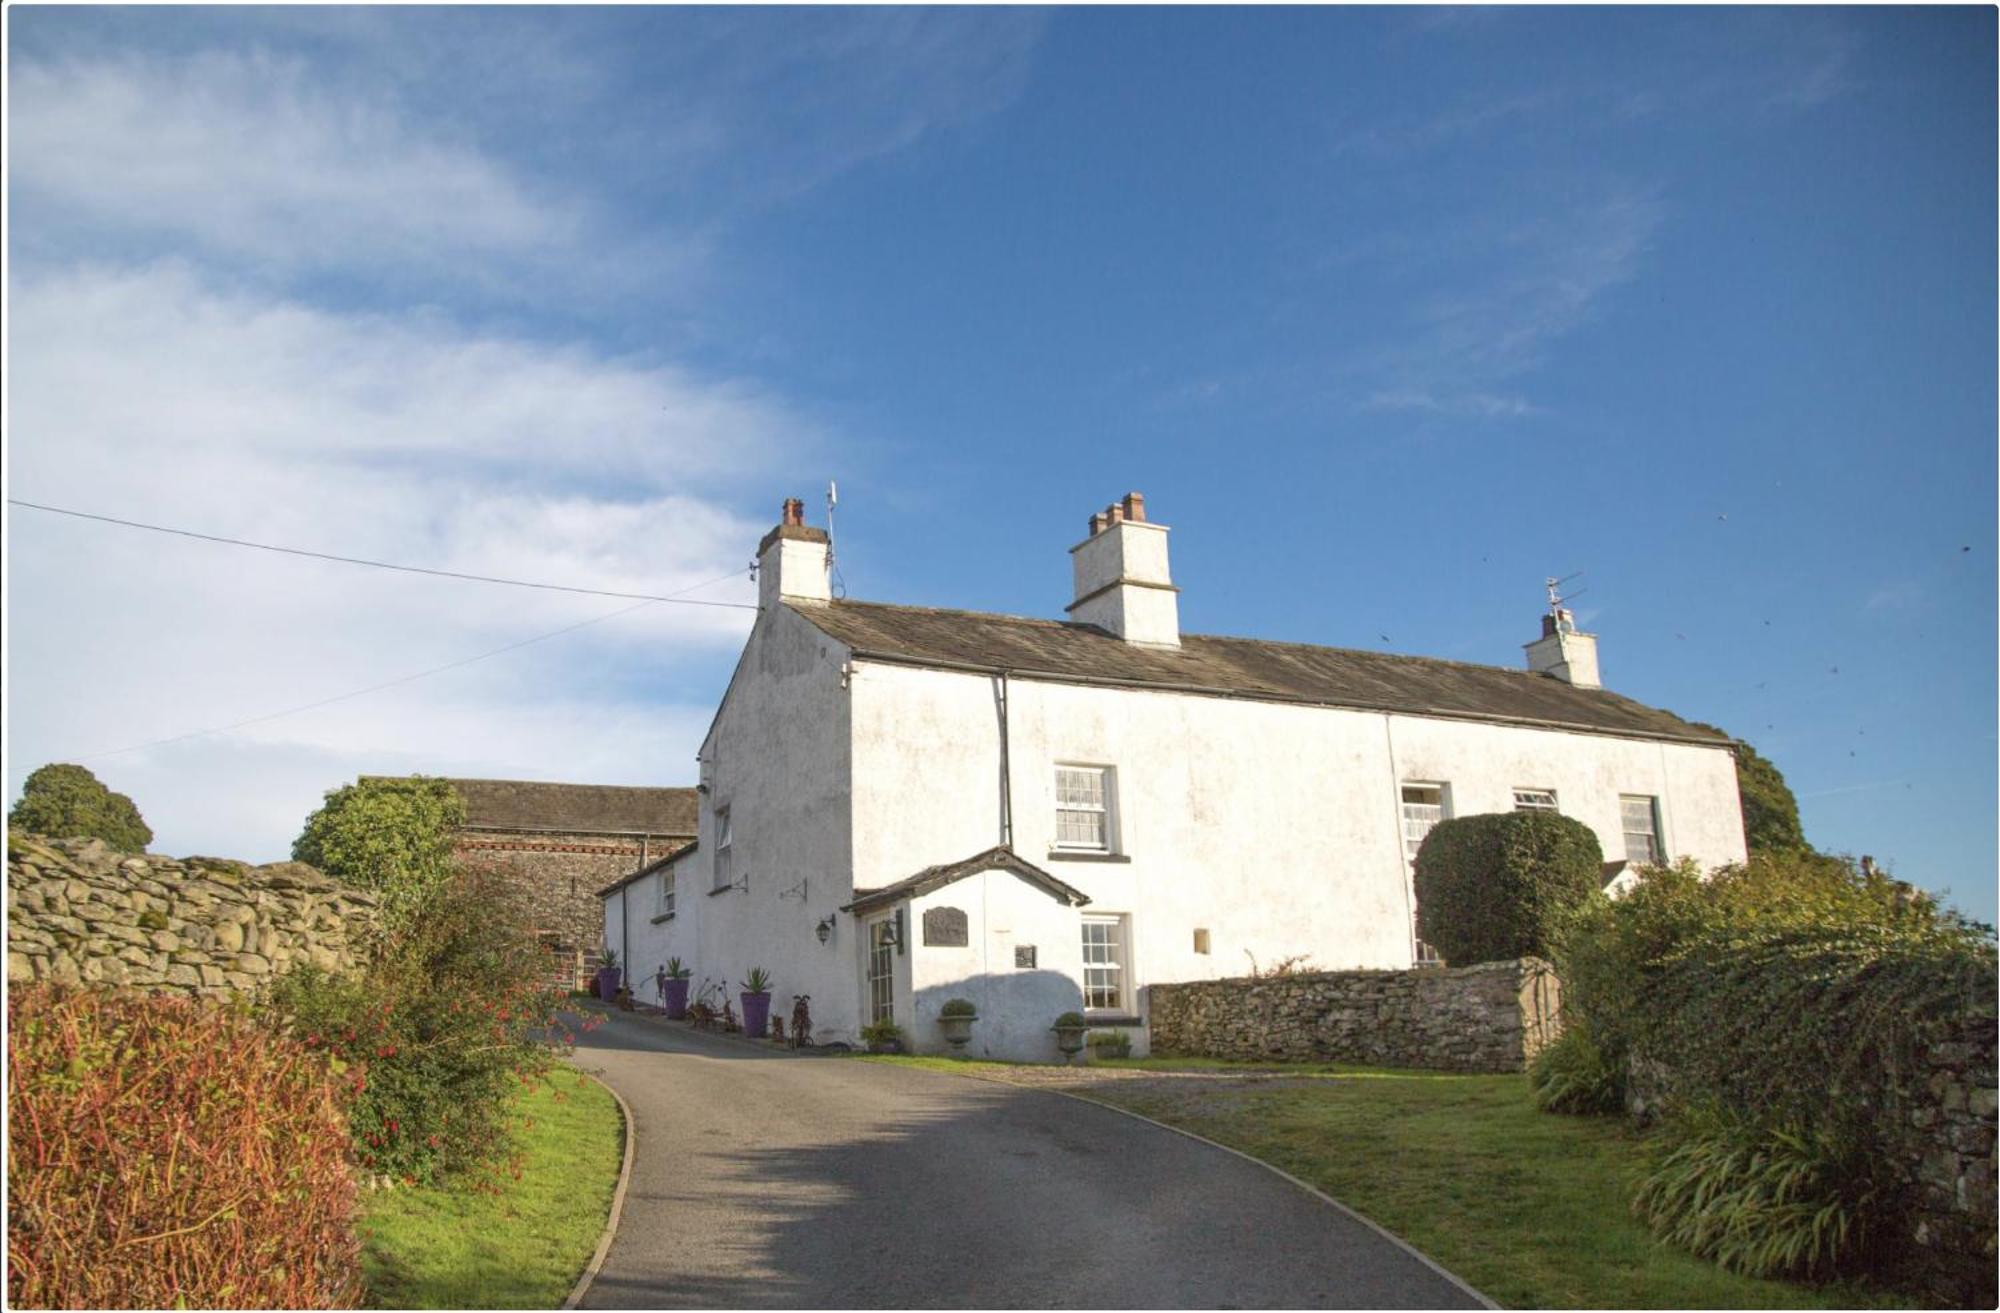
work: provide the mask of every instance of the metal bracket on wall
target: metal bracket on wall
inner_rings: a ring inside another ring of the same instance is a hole
[[[798,883],[790,889],[781,891],[778,896],[781,900],[794,898],[804,901],[807,896],[808,879],[803,876]]]

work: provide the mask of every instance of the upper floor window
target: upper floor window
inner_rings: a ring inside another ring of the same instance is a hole
[[[674,914],[676,902],[676,873],[670,865],[663,869],[659,875],[656,916],[669,916]]]
[[[715,854],[713,862],[713,888],[720,889],[727,887],[733,879],[732,819],[730,807],[717,807],[712,815],[715,833]]]
[[[1664,849],[1660,839],[1657,799],[1653,796],[1621,795],[1621,817],[1627,861],[1632,865],[1658,865],[1664,861]]]
[[[1056,768],[1056,832],[1055,847],[1059,849],[1110,853],[1116,850],[1114,778],[1111,768],[1061,765]]]
[[[1556,812],[1560,811],[1554,790],[1530,788],[1515,788],[1513,792],[1514,810]]]
[[[1401,788],[1401,806],[1403,833],[1406,858],[1413,862],[1424,839],[1433,827],[1448,816],[1447,786],[1441,783],[1406,783]]]

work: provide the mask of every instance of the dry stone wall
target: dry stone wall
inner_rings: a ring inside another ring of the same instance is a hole
[[[96,840],[53,840],[10,834],[8,842],[7,976],[10,982],[36,980],[128,986],[149,991],[207,995],[252,994],[277,974],[303,963],[342,973],[356,968],[377,925],[377,902],[370,894],[333,881],[308,865],[291,862],[257,866],[216,858],[123,854]]]
[[[1516,1072],[1556,1034],[1560,994],[1550,965],[1535,958],[1458,968],[1325,972],[1154,985],[1148,990],[1151,1045],[1153,1053],[1251,1060],[1338,1061],[1468,1072]]]
[[[1981,1000],[1955,1034],[1932,1046],[1912,1100],[1897,1114],[1906,1117],[1915,1136],[1916,1220],[1911,1238],[1923,1258],[1929,1287],[1948,1303],[1993,1308],[1996,1295],[1996,1111],[2000,1109],[1996,1088],[1996,1014],[1991,997]]]

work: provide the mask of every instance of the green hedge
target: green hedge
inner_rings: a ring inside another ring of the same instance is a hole
[[[1576,819],[1553,813],[1520,811],[1449,819],[1434,826],[1415,858],[1415,883],[1420,937],[1453,966],[1551,954],[1570,920],[1601,885],[1602,851],[1594,832]]]
[[[1990,1021],[1996,971],[1993,939],[1908,886],[1839,858],[1793,852],[1763,855],[1704,877],[1691,863],[1648,873],[1624,898],[1592,900],[1560,948],[1566,1023],[1584,1032],[1613,1071],[1642,1073],[1646,1103],[1661,1114],[1660,1153],[1638,1186],[1635,1206],[1663,1237],[1747,1274],[1818,1277],[1860,1271],[1899,1281],[1914,1225],[1912,1179],[1929,1146],[1913,1119],[1935,1047]]]

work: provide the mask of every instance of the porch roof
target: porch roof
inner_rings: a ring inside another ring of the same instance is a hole
[[[889,885],[873,889],[857,889],[855,899],[841,910],[856,914],[864,914],[923,894],[986,870],[1006,870],[1067,905],[1080,906],[1090,902],[1089,896],[1017,854],[1003,844],[957,862],[933,866]]]

